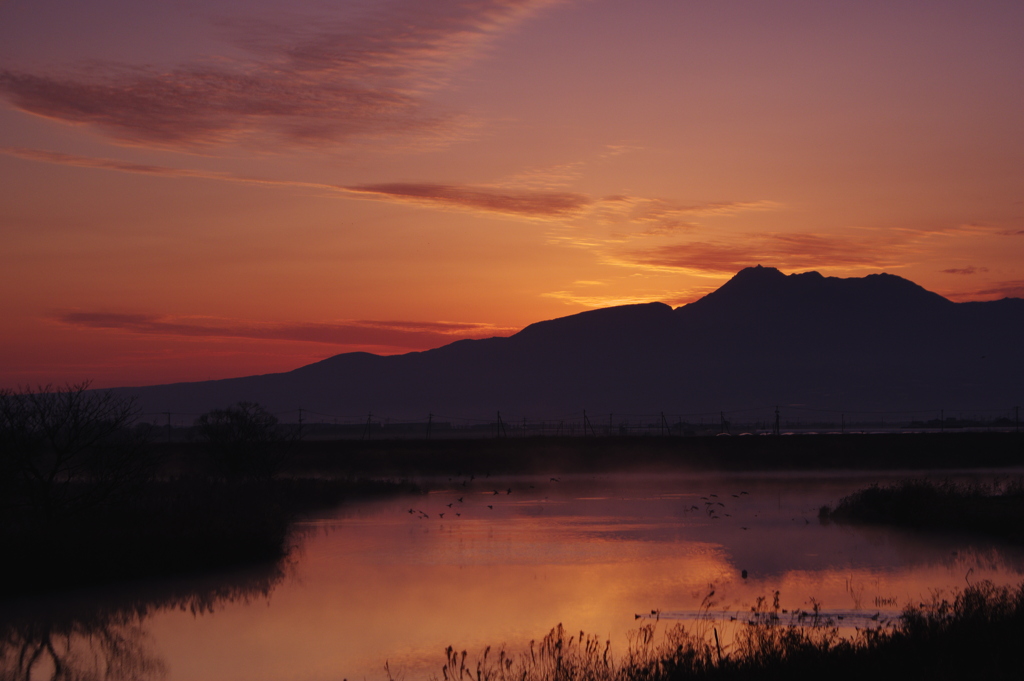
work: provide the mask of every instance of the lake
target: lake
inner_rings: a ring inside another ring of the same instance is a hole
[[[394,678],[411,681],[440,675],[446,645],[469,651],[471,660],[489,645],[518,651],[557,625],[611,639],[613,651],[624,651],[629,633],[655,620],[661,628],[711,610],[727,643],[759,598],[779,594],[780,606],[792,612],[819,604],[823,612],[844,617],[844,626],[896,616],[902,608],[984,579],[1007,585],[1022,581],[1024,551],[980,540],[818,523],[817,508],[869,484],[921,476],[915,473],[854,473],[662,474],[448,478],[421,481],[430,493],[347,505],[299,525],[295,552],[284,566],[167,583],[135,585],[28,602],[4,609],[10,632],[2,660],[7,669],[38,649],[32,678],[51,678],[55,664],[115,670],[114,679],[166,678],[174,681],[386,679],[385,662]],[[988,482],[1020,471],[956,473],[954,477]]]

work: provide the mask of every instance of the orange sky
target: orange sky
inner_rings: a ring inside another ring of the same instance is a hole
[[[135,385],[282,371],[352,349],[390,354],[434,347],[459,338],[508,334],[529,323],[598,306],[653,300],[682,305],[717,287],[739,268],[756,264],[843,277],[890,271],[958,301],[1024,296],[1024,5],[1018,2],[643,2],[519,0],[353,2],[183,1],[157,7],[123,0],[0,0],[0,387],[91,379],[96,386]]]

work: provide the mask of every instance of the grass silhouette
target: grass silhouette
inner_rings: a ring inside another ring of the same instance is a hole
[[[752,679],[837,679],[1019,679],[1024,666],[1018,647],[1024,633],[1024,587],[998,587],[985,582],[965,588],[950,599],[934,598],[932,602],[908,608],[897,622],[855,632],[853,637],[844,637],[831,622],[821,621],[811,626],[784,624],[770,617],[758,618],[762,624],[743,627],[730,646],[721,646],[711,623],[701,622],[691,628],[678,624],[658,635],[658,623],[648,624],[634,633],[623,656],[615,657],[610,642],[581,632],[572,635],[560,625],[517,656],[488,648],[475,660],[449,646],[439,681],[672,681],[686,679],[745,680]]]

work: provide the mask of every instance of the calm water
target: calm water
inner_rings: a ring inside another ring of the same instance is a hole
[[[741,617],[759,597],[779,592],[783,609],[809,608],[812,597],[825,609],[852,618],[897,612],[904,606],[982,579],[1017,584],[1024,569],[1024,552],[966,539],[925,537],[898,531],[820,525],[817,508],[867,484],[905,477],[897,474],[803,475],[690,475],[485,478],[433,481],[431,494],[345,507],[302,525],[298,552],[281,573],[259,571],[82,596],[77,604],[41,602],[29,608],[50,618],[16,634],[2,655],[8,669],[21,650],[35,650],[49,636],[63,664],[119,669],[114,678],[165,678],[175,680],[382,679],[386,661],[394,675],[411,681],[439,674],[447,644],[479,654],[485,646],[505,643],[510,650],[542,637],[556,624],[611,638],[614,650],[624,650],[627,636],[655,610],[662,619],[690,618],[713,589],[712,609]],[[32,678],[49,678],[53,670],[52,656],[39,656]],[[995,472],[976,476],[990,482]]]

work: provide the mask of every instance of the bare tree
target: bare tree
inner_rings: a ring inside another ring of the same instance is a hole
[[[0,473],[3,477],[0,490],[4,504],[10,508],[25,508],[45,523],[131,495],[153,474],[153,462],[145,435],[132,427],[139,416],[134,400],[108,391],[91,391],[87,382],[54,388],[50,386],[18,391],[0,390]]]

